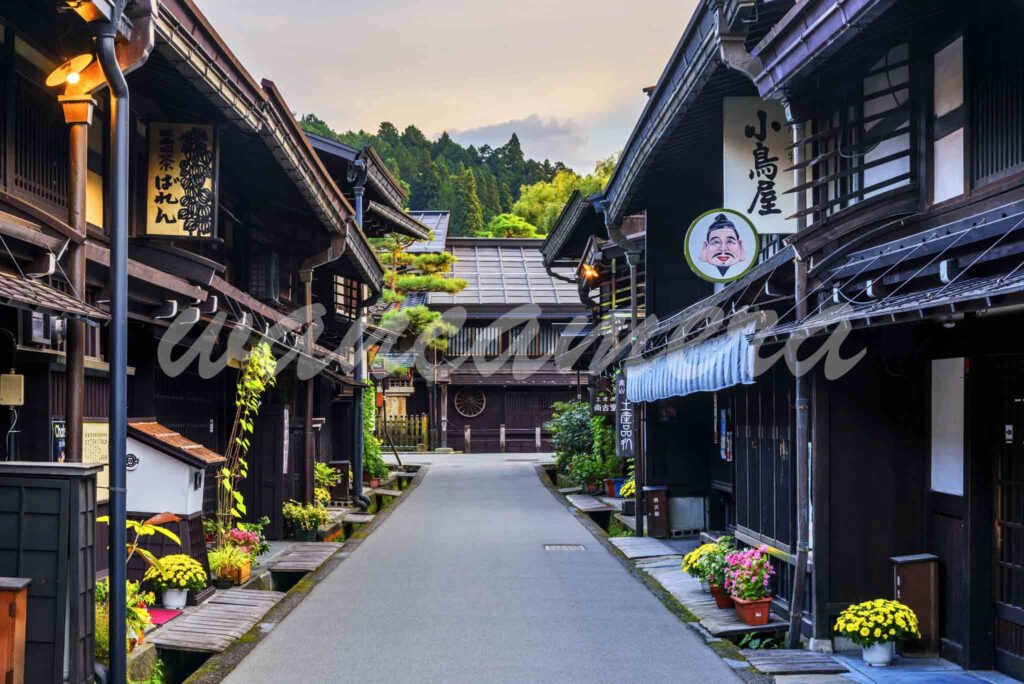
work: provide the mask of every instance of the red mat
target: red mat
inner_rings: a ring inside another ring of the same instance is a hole
[[[157,608],[149,608],[148,610],[152,624],[156,626],[162,625],[172,620],[184,612],[180,610],[176,610]]]

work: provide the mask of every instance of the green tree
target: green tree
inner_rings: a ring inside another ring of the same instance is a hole
[[[611,157],[598,162],[593,173],[582,177],[567,169],[558,170],[550,181],[542,181],[522,187],[520,197],[511,208],[513,212],[535,226],[544,234],[550,231],[573,191],[578,190],[585,195],[590,195],[603,190],[614,168],[615,158]]]
[[[453,236],[477,236],[482,234],[484,230],[483,215],[481,204],[477,192],[477,187],[475,177],[471,169],[463,167],[454,186],[454,201],[451,207],[451,224],[450,231]]]
[[[538,237],[538,232],[537,228],[518,215],[506,213],[502,213],[493,217],[487,225],[486,232],[490,237],[499,238],[534,238]]]

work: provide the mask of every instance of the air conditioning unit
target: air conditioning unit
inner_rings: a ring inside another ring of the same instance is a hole
[[[704,529],[705,515],[705,502],[703,497],[670,497],[668,503],[670,532],[673,537],[690,536],[698,533]]]
[[[27,311],[22,314],[22,327],[21,332],[22,342],[26,344],[44,345],[48,346],[53,343],[55,328],[55,317],[39,312]]]

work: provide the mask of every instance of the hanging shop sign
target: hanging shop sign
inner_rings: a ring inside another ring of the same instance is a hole
[[[625,373],[620,373],[615,379],[615,418],[616,452],[617,456],[622,459],[630,459],[635,457],[636,431],[634,405],[627,399],[627,383]]]
[[[606,377],[591,378],[590,395],[591,416],[613,416],[616,410],[615,392],[612,380]]]
[[[148,127],[149,151],[145,234],[167,238],[212,239],[216,236],[217,194],[216,190],[218,157],[215,130],[212,125],[153,122]]]
[[[784,110],[779,102],[762,100],[756,97],[734,97],[723,99],[723,191],[724,205],[740,211],[756,224],[761,234],[796,233],[796,221],[790,218],[796,211],[796,194],[788,192],[794,187],[793,174],[785,170],[792,166],[792,127],[787,125]]]
[[[693,221],[688,229],[684,243],[685,255],[691,269],[700,277],[711,282],[720,283],[730,282],[744,275],[756,262],[759,251],[759,235],[752,222],[739,212],[729,209],[721,208],[706,212]]]

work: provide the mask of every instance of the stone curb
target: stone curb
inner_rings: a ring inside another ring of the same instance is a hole
[[[286,593],[285,597],[268,612],[251,630],[234,642],[225,651],[213,655],[195,672],[185,680],[185,684],[219,684],[230,674],[241,660],[246,656],[281,622],[304,600],[312,589],[331,574],[341,563],[357,550],[366,537],[378,528],[407,498],[419,486],[429,469],[429,465],[421,465],[415,477],[397,500],[383,511],[377,513],[373,521],[361,528],[332,555],[313,572],[304,577]]]

